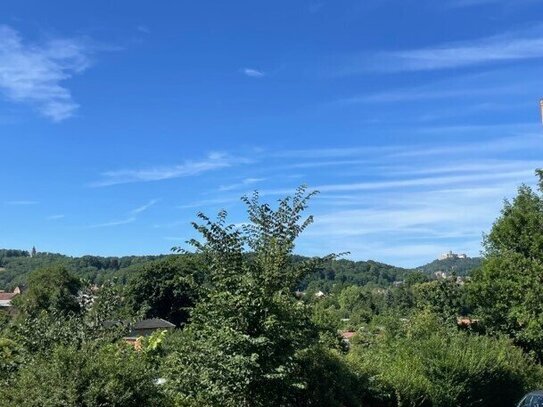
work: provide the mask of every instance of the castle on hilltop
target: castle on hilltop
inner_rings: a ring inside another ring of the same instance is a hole
[[[456,259],[467,259],[468,257],[467,255],[463,253],[462,254],[456,253],[454,253],[451,251],[444,253],[439,256],[439,260]]]

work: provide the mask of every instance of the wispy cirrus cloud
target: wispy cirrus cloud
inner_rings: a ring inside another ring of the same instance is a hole
[[[142,213],[146,211],[155,205],[159,202],[159,199],[152,199],[147,203],[141,206],[136,208],[129,212],[133,215],[137,215]]]
[[[499,35],[467,41],[446,44],[421,48],[395,51],[386,51],[354,58],[341,70],[340,74],[352,74],[371,71],[386,72],[421,71],[426,71],[468,67],[501,62],[543,58],[543,30],[539,26],[530,30],[519,32],[510,32]]]
[[[181,164],[171,166],[167,166],[139,169],[133,169],[110,171],[102,173],[102,180],[91,183],[90,186],[95,187],[102,187],[129,183],[158,181],[177,178],[199,175],[203,173],[236,165],[248,162],[248,160],[240,157],[235,157],[222,153],[211,153],[204,159],[196,161],[186,161]]]
[[[475,87],[475,85],[470,83],[459,86],[457,83],[451,84],[435,84],[431,87],[397,89],[393,91],[387,91],[363,95],[358,95],[337,100],[333,103],[337,105],[343,105],[371,103],[390,103],[412,101],[425,101],[443,99],[447,100],[454,99],[467,99],[475,97],[483,97],[505,95],[525,94],[527,88],[540,86],[542,82],[532,83],[513,84],[515,85],[483,86]]]
[[[266,180],[266,178],[256,178],[250,177],[244,179],[240,182],[228,185],[223,185],[219,187],[219,191],[229,191],[237,189],[246,187],[262,182]]]
[[[241,71],[243,74],[249,77],[256,78],[261,78],[265,76],[265,73],[261,70],[256,69],[252,68],[243,68]]]
[[[104,228],[125,225],[132,223],[136,221],[136,217],[131,217],[125,219],[109,221],[109,222],[95,224],[87,226],[88,229]]]
[[[129,211],[126,217],[106,222],[93,224],[85,227],[88,229],[106,228],[120,226],[130,224],[136,222],[139,216],[140,215],[158,203],[160,199],[152,199],[147,203]]]
[[[322,165],[355,165],[368,164],[386,159],[395,159],[399,157],[417,157],[462,154],[479,155],[489,153],[509,152],[518,150],[539,149],[543,148],[543,136],[535,131],[537,127],[530,123],[520,123],[507,125],[489,125],[438,126],[422,127],[416,132],[436,134],[451,133],[474,133],[493,132],[506,129],[520,134],[507,137],[493,138],[491,143],[483,141],[465,142],[454,145],[448,144],[443,145],[429,144],[395,145],[355,147],[346,147],[277,151],[276,156],[283,159],[296,158],[309,160],[288,165],[300,168]],[[360,156],[372,157],[365,159],[343,159]],[[338,159],[331,161],[322,161],[327,158]]]
[[[51,220],[51,221],[55,220],[59,220],[65,218],[65,215],[63,214],[57,214],[55,215],[51,215],[46,218],[47,220]]]
[[[69,89],[65,86],[64,82],[73,76],[86,70],[90,64],[89,56],[90,50],[81,40],[61,38],[51,39],[41,43],[26,43],[17,31],[7,25],[0,25],[0,92],[9,100],[19,103],[27,104],[35,108],[39,113],[55,122],[59,122],[73,116],[79,106],[74,100]]]

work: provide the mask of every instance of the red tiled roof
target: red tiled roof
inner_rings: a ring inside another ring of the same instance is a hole
[[[346,331],[341,333],[342,338],[347,340],[351,339],[355,334],[356,336],[356,332],[354,332]]]
[[[0,300],[10,300],[14,298],[17,294],[15,293],[0,293]]]

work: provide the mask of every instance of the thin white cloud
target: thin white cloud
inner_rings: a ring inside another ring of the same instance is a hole
[[[128,224],[132,223],[136,221],[136,217],[132,217],[130,218],[102,223],[91,225],[87,227],[88,229],[103,228],[119,226]]]
[[[70,91],[63,83],[74,75],[81,73],[89,67],[89,49],[80,41],[73,39],[52,39],[43,43],[33,44],[25,43],[17,31],[5,25],[0,25],[0,92],[9,100],[19,103],[27,104],[35,108],[39,113],[55,122],[59,122],[73,116],[79,105],[74,101]]]
[[[132,169],[113,171],[107,171],[102,174],[103,179],[95,182],[90,185],[93,187],[101,187],[128,183],[157,181],[199,175],[206,172],[229,167],[239,164],[249,162],[246,159],[233,157],[222,153],[211,153],[207,158],[197,161],[187,161],[182,164],[166,167],[160,167],[132,170]]]
[[[537,130],[537,126],[529,122],[505,125],[474,125],[452,126],[428,126],[415,129],[418,133],[430,133],[434,135],[445,133],[455,133],[459,134],[471,132],[476,132],[480,134],[484,132],[508,131],[516,135],[509,137],[494,138],[490,141],[438,144],[385,145],[381,146],[351,147],[325,148],[296,150],[286,150],[275,153],[276,157],[287,159],[307,159],[312,161],[299,162],[292,164],[286,164],[290,167],[308,168],[321,165],[353,165],[370,164],[388,158],[423,156],[432,156],[460,154],[477,154],[539,149],[543,148],[543,135],[537,132],[526,132],[532,129]],[[343,160],[344,158],[361,156],[372,158]],[[327,161],[322,161],[327,158],[337,160]]]
[[[492,180],[527,179],[533,175],[533,169],[519,170],[521,171],[484,174],[455,175],[439,177],[426,177],[387,181],[372,181],[355,183],[339,184],[327,184],[316,186],[315,189],[324,192],[364,191],[403,188],[424,187],[431,187],[464,184],[472,182],[488,181]]]
[[[475,40],[407,50],[383,52],[353,60],[339,73],[350,74],[369,71],[391,72],[412,71],[425,71],[468,67],[500,62],[543,58],[543,37],[540,26],[528,32],[512,32],[504,34]]]
[[[266,180],[266,178],[255,178],[249,177],[251,178],[246,178],[241,181],[241,182],[228,185],[224,185],[219,187],[219,191],[229,191],[233,190],[250,186],[261,182]]]
[[[265,76],[265,73],[262,71],[257,69],[251,68],[243,68],[242,71],[243,74],[249,77],[256,78],[261,78]]]
[[[318,199],[327,198],[324,206],[314,205],[315,222],[302,237],[301,248],[310,250],[314,254],[325,252],[350,251],[355,259],[369,258],[388,262],[397,265],[414,266],[437,257],[439,253],[451,249],[478,256],[482,233],[489,230],[493,221],[498,214],[504,197],[510,197],[520,183],[534,180],[533,175],[527,176],[520,174],[515,177],[476,177],[486,173],[486,167],[475,171],[470,181],[456,185],[430,186],[422,188],[400,187],[384,191],[352,191],[346,194],[322,193]]]
[[[240,201],[240,197],[237,195],[234,196],[217,198],[215,199],[207,199],[179,205],[178,208],[181,209],[188,209],[201,208],[207,206],[215,206],[213,207],[224,205],[228,205]]]
[[[512,161],[494,160],[481,160],[477,162],[461,162],[452,164],[438,165],[434,165],[422,167],[416,167],[407,165],[403,166],[386,166],[382,167],[383,171],[389,176],[395,177],[419,175],[426,175],[450,173],[476,173],[505,172],[511,171],[514,172],[530,170],[539,167],[542,163],[538,161],[527,160],[521,161],[510,160]]]
[[[13,201],[6,201],[5,203],[6,205],[15,206],[25,206],[36,205],[40,202],[37,201],[29,200],[17,200]]]
[[[139,25],[136,27],[137,31],[138,31],[145,34],[150,34],[151,32],[151,31],[148,26],[144,25]]]
[[[146,211],[158,203],[160,201],[157,199],[152,199],[147,203],[141,206],[130,211],[130,214],[135,215],[141,214],[142,213]]]
[[[528,84],[524,83],[520,84],[504,86],[500,86],[474,87],[474,85],[465,85],[460,88],[456,84],[454,89],[450,89],[451,85],[448,85],[449,89],[445,89],[446,85],[438,84],[444,88],[436,88],[435,83],[433,88],[424,87],[422,88],[409,88],[350,97],[337,100],[334,104],[341,105],[378,103],[390,103],[412,101],[422,101],[442,99],[469,99],[478,96],[489,96],[519,94],[525,94],[527,88],[534,86],[540,86],[542,82]]]
[[[65,218],[65,215],[61,214],[57,214],[55,215],[51,215],[46,218],[48,220],[59,220]]]

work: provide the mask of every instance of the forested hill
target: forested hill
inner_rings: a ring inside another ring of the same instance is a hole
[[[100,284],[109,279],[115,278],[122,283],[126,282],[130,275],[142,269],[143,265],[167,256],[142,256],[108,257],[93,256],[71,257],[65,255],[52,253],[38,253],[33,257],[26,251],[0,249],[0,289],[10,289],[17,285],[25,283],[29,273],[35,270],[53,265],[62,265],[75,272],[78,276],[94,283]],[[331,290],[333,285],[365,285],[369,284],[381,287],[386,287],[394,282],[403,280],[412,270],[373,261],[353,261],[343,259],[327,263],[314,274],[305,279],[300,288]],[[438,260],[416,269],[428,274],[432,274],[437,271],[456,272],[457,275],[465,275],[480,264],[480,259],[469,259]],[[300,256],[295,257],[300,260],[305,259]]]
[[[141,269],[142,265],[166,256],[142,256],[108,257],[93,256],[71,257],[65,255],[54,253],[38,253],[31,257],[28,251],[0,249],[0,289],[10,289],[19,284],[24,284],[28,276],[32,271],[54,265],[62,265],[74,272],[82,278],[98,284],[115,277],[121,282],[125,282],[130,273]]]
[[[416,269],[426,274],[432,275],[437,272],[445,272],[449,274],[455,273],[458,276],[464,276],[469,275],[471,271],[481,266],[482,261],[482,257],[476,257],[472,258],[455,258],[439,260],[435,260]]]

